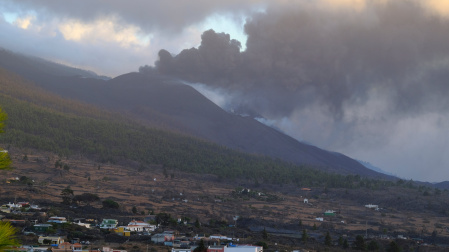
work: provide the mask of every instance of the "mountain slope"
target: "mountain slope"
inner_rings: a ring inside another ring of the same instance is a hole
[[[434,185],[435,187],[441,189],[446,190],[444,189],[449,190],[449,181],[442,181],[444,182],[436,183]]]
[[[191,173],[212,174],[222,180],[239,178],[258,183],[262,181],[266,184],[294,184],[298,186],[318,186],[355,188],[368,186],[378,188],[393,184],[393,182],[363,178],[359,176],[332,174],[321,172],[310,166],[300,166],[264,156],[248,154],[234,150],[193,137],[149,127],[120,114],[99,109],[93,106],[65,99],[49,93],[22,79],[0,68],[0,106],[9,116],[5,134],[0,135],[0,145],[8,149],[17,156],[44,151],[48,157],[57,154],[61,158],[87,158],[97,162],[120,164],[139,172],[146,170],[163,169],[182,171]]]
[[[66,66],[61,64],[55,63],[41,58],[30,56],[24,55],[7,50],[0,47],[0,67],[7,69],[11,71],[27,77],[27,78],[32,79],[37,75],[47,74],[59,76],[77,76],[93,78],[106,79],[110,78],[103,76],[99,76],[94,72]]]
[[[171,128],[215,142],[225,146],[247,152],[267,155],[298,164],[308,164],[317,166],[324,170],[348,174],[372,175],[376,176],[377,174],[359,164],[358,162],[340,154],[326,151],[313,146],[301,143],[290,137],[262,124],[255,120],[250,118],[229,114],[207,99],[191,87],[169,78],[158,76],[148,76],[138,73],[129,73],[107,81],[99,81],[86,79],[57,77],[39,83],[42,87],[72,99],[78,99],[108,108],[127,112],[137,118],[151,124],[166,125]]]
[[[68,98],[76,99],[103,107],[123,112],[151,125],[167,128],[206,139],[225,146],[250,153],[266,155],[297,164],[304,164],[316,166],[323,170],[346,174],[354,174],[385,177],[381,174],[366,168],[358,162],[344,155],[327,151],[310,145],[304,144],[251,118],[229,114],[207,99],[194,89],[172,78],[158,75],[146,75],[139,73],[129,73],[107,81],[97,79],[49,74],[38,70],[34,75],[23,75],[45,89]]]

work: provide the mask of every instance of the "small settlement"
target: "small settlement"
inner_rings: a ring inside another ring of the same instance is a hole
[[[120,249],[114,249],[110,247],[93,247],[91,241],[62,235],[58,230],[66,225],[76,225],[90,230],[95,229],[105,234],[115,234],[115,237],[121,237],[125,238],[137,235],[145,239],[153,244],[158,244],[170,247],[172,252],[191,252],[202,243],[213,244],[206,246],[208,252],[259,252],[263,251],[263,246],[255,246],[248,244],[235,244],[239,239],[232,238],[217,234],[206,237],[203,235],[197,235],[193,237],[187,237],[175,231],[169,230],[159,230],[159,226],[154,224],[155,215],[150,215],[141,220],[132,220],[125,225],[119,225],[118,219],[102,219],[101,222],[91,219],[76,218],[71,221],[66,217],[56,216],[52,216],[48,217],[45,210],[35,205],[33,206],[27,202],[20,202],[16,203],[10,203],[2,205],[0,211],[6,214],[13,213],[18,216],[22,216],[26,218],[19,220],[11,219],[7,219],[0,215],[2,221],[9,222],[14,226],[22,228],[24,234],[37,237],[37,244],[20,245],[19,247],[11,249],[10,251],[53,251],[57,252],[68,251],[82,251],[126,252],[126,250]],[[27,228],[26,223],[32,223]],[[120,243],[121,239],[116,242]]]

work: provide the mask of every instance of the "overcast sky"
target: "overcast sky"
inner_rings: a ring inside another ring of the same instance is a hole
[[[299,0],[295,1],[243,0],[212,1],[208,0],[183,1],[115,0],[92,0],[85,4],[75,1],[29,0],[13,1],[1,0],[0,5],[0,47],[41,57],[113,77],[138,69],[141,65],[157,65],[158,70],[202,84],[223,108],[258,115],[261,121],[276,127],[300,140],[368,162],[402,178],[435,182],[449,180],[449,42],[449,1],[443,0],[371,0]]]

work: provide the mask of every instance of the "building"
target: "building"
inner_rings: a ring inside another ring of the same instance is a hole
[[[123,226],[119,226],[121,227],[118,227],[115,229],[114,230],[116,234],[123,236],[129,236],[131,235],[131,231],[125,229],[127,228]]]
[[[167,231],[169,232],[165,232],[153,235],[152,237],[151,235],[151,241],[155,243],[159,243],[172,242],[175,240],[175,236],[174,236],[173,232]]]
[[[47,222],[54,223],[58,223],[60,224],[68,222],[66,221],[68,220],[64,217],[60,217],[54,216],[52,218],[51,216]]]
[[[239,245],[229,244],[228,246],[224,247],[224,252],[261,252],[263,251],[263,247],[259,246],[247,245]]]
[[[83,226],[89,229],[91,225],[92,224],[86,223],[82,223],[80,220],[77,222],[72,223],[80,226]]]
[[[222,245],[220,246],[209,246],[207,250],[207,252],[224,252],[224,250],[226,246]]]
[[[100,228],[103,229],[113,229],[117,227],[118,223],[119,222],[115,219],[103,219],[101,225],[100,223]]]
[[[64,242],[64,243],[59,244],[57,248],[52,248],[52,251],[55,252],[75,251],[76,251],[80,252],[84,250],[82,250],[82,245],[78,243],[76,243],[72,244],[68,242]]]
[[[155,231],[156,227],[156,225],[152,225],[148,223],[141,221],[136,221],[134,220],[130,222],[127,227],[127,230],[134,232],[142,232],[144,231],[151,232]]]
[[[125,250],[113,249],[109,247],[103,247],[102,251],[105,252],[128,252]]]
[[[372,209],[379,210],[379,209],[378,205],[369,204],[364,206],[367,208]]]
[[[191,252],[194,250],[190,248],[173,248],[172,247],[171,252]]]
[[[64,243],[64,241],[63,237],[53,236],[39,236],[38,241],[39,244],[59,244]]]
[[[49,228],[52,228],[52,224],[37,224],[33,226],[34,231],[39,232],[47,232]]]
[[[336,211],[332,210],[327,210],[324,212],[324,216],[335,216]]]
[[[225,240],[231,240],[233,239],[226,236],[218,234],[212,234],[214,235],[210,235],[209,238],[210,239]]]

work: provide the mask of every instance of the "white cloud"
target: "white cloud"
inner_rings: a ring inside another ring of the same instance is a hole
[[[14,24],[23,29],[28,29],[31,24],[31,23],[34,18],[34,17],[31,16],[27,16],[23,18],[17,18],[14,22]]]
[[[71,19],[62,21],[58,28],[66,40],[73,40],[78,42],[87,44],[108,43],[116,43],[125,48],[139,46],[139,47],[148,45],[149,43],[146,37],[139,36],[142,32],[137,26],[131,25],[120,25],[118,21],[113,17],[105,17],[89,23]]]

